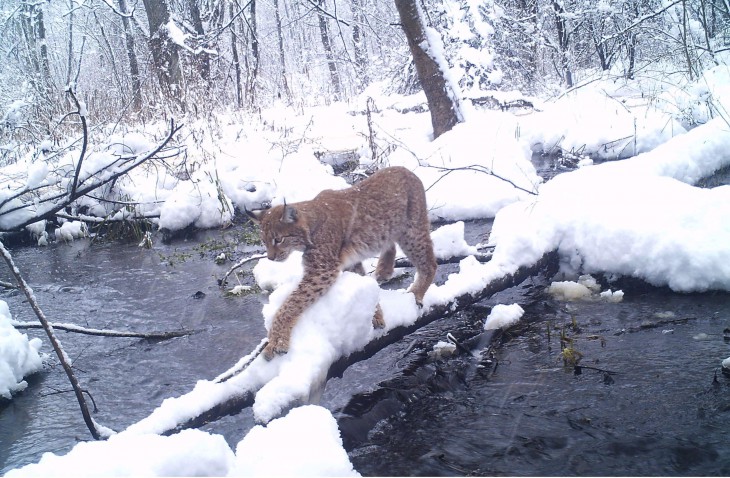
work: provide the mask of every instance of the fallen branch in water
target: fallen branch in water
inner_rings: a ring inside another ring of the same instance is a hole
[[[223,278],[218,280],[218,285],[222,287],[225,286],[228,276],[234,271],[242,266],[247,263],[255,260],[259,260],[268,256],[265,254],[258,254],[243,259],[230,268],[226,273]]]
[[[84,421],[92,435],[94,439],[98,440],[103,438],[101,431],[91,416],[89,410],[87,403],[83,395],[84,389],[82,389],[72,369],[72,365],[69,362],[68,357],[56,336],[52,325],[47,319],[36,300],[33,292],[22,276],[19,270],[16,266],[9,251],[5,247],[1,240],[0,242],[0,251],[11,272],[15,278],[19,286],[25,294],[31,307],[40,321],[63,368],[71,384],[80,407]]]
[[[189,331],[182,330],[178,331],[152,332],[138,332],[122,331],[103,329],[93,329],[67,323],[51,323],[50,325],[56,330],[96,336],[132,338],[138,338],[160,340],[167,340],[173,338],[191,335],[197,332],[193,330]],[[17,329],[33,329],[44,328],[41,324],[26,322],[11,321],[11,324]]]

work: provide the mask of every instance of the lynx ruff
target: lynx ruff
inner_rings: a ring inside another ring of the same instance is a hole
[[[259,225],[269,260],[284,261],[292,251],[303,251],[304,276],[298,286],[276,312],[268,337],[268,343],[263,352],[267,360],[288,351],[291,332],[302,312],[324,295],[344,270],[365,274],[361,260],[379,255],[374,277],[380,282],[389,279],[393,274],[397,243],[417,270],[414,282],[409,289],[419,305],[434,278],[437,266],[431,238],[424,188],[419,178],[406,168],[389,166],[353,186],[343,190],[323,190],[313,200],[281,205],[259,211],[246,212]],[[373,319],[373,327],[380,328],[385,326],[382,310],[378,304]]]

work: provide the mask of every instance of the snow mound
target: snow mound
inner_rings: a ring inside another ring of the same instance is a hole
[[[519,304],[515,304],[507,305],[499,304],[494,306],[486,320],[484,326],[484,330],[493,330],[501,328],[506,328],[519,321],[520,318],[524,315],[524,311]]]
[[[55,229],[55,236],[58,241],[70,242],[78,238],[82,238],[88,236],[88,232],[86,224],[81,221],[69,221],[62,224],[61,227]]]
[[[0,397],[11,400],[12,394],[24,390],[27,386],[27,382],[23,380],[24,377],[38,371],[42,368],[42,358],[39,352],[42,342],[39,338],[28,339],[27,335],[19,333],[11,324],[12,317],[6,302],[0,299]]]
[[[291,410],[285,417],[271,421],[267,426],[255,426],[237,445],[235,465],[228,476],[361,476],[354,469],[343,447],[337,423],[328,410],[318,406],[309,405]]]
[[[704,291],[713,289],[730,290],[730,223],[730,185],[703,190],[688,184],[717,170],[729,161],[730,136],[723,122],[715,120],[676,138],[650,152],[625,161],[594,166],[563,174],[543,185],[536,199],[509,205],[497,214],[489,242],[496,246],[493,261],[520,265],[533,263],[545,253],[557,249],[561,260],[561,270],[568,274],[603,272],[612,275],[637,277],[657,286],[668,286],[678,292]]]
[[[436,257],[440,259],[446,259],[457,256],[464,256],[478,253],[476,247],[469,245],[464,238],[464,230],[465,226],[463,221],[459,221],[454,223],[445,225],[440,227],[431,233],[431,237],[434,244],[434,252]]]
[[[185,430],[177,434],[168,437],[156,435],[113,435],[106,441],[83,442],[76,445],[69,453],[61,456],[46,452],[39,462],[7,472],[6,477],[76,477],[129,476],[225,476],[235,458],[233,453],[223,437],[196,430]]]
[[[558,281],[552,282],[548,289],[548,293],[554,296],[556,299],[568,301],[585,300],[603,300],[607,302],[616,303],[622,301],[624,294],[622,290],[612,291],[613,290],[600,291],[600,286],[592,276],[588,275],[583,275],[579,277],[577,282],[571,281]]]

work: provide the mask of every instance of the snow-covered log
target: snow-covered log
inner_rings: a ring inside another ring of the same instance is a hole
[[[180,397],[167,399],[147,418],[129,427],[124,433],[147,433],[170,434],[188,428],[200,427],[227,415],[233,415],[248,407],[254,406],[257,394],[263,387],[289,371],[279,363],[284,358],[279,358],[267,363],[261,357],[256,358],[255,350],[249,357],[245,357],[238,363],[251,362],[250,366],[241,373],[223,381],[199,381],[194,390]],[[413,321],[392,327],[382,334],[376,336],[362,347],[344,356],[334,357],[327,368],[325,376],[315,377],[308,383],[304,384],[305,388],[314,389],[323,381],[341,375],[351,365],[371,357],[379,351],[424,326],[438,319],[447,317],[483,299],[517,284],[547,268],[557,264],[557,255],[549,252],[533,264],[520,267],[511,273],[505,273],[486,283],[482,289],[464,293],[446,302],[429,306]],[[281,398],[274,412],[259,410],[259,418],[263,414],[268,422],[294,405]],[[267,394],[267,402],[276,402],[276,392]],[[368,280],[350,273],[350,280]],[[387,322],[388,314],[387,304],[384,304]],[[233,374],[223,373],[226,378]],[[233,369],[241,368],[234,365]]]

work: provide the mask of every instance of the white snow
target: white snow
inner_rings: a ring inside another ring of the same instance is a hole
[[[198,430],[186,430],[168,437],[157,435],[115,435],[104,441],[81,442],[65,455],[56,455],[52,453],[45,453],[39,462],[22,468],[9,471],[5,477],[89,477],[132,476],[225,476],[236,458],[224,438],[220,435],[209,434]]]
[[[343,447],[337,423],[328,410],[321,407],[309,405],[291,410],[285,417],[271,421],[267,426],[255,426],[237,445],[235,462],[228,476],[361,476],[354,469]]]
[[[491,330],[508,327],[519,321],[519,320],[524,314],[524,309],[518,304],[505,305],[503,304],[499,304],[494,306],[486,320],[484,326],[484,330]]]
[[[23,378],[42,369],[42,358],[39,351],[42,344],[40,339],[34,338],[29,340],[26,334],[22,334],[13,327],[11,314],[5,301],[0,300],[0,397],[11,400],[12,394],[22,391],[27,387],[27,382]]]
[[[600,273],[609,278],[631,276],[681,292],[730,289],[730,186],[703,189],[693,185],[701,178],[730,164],[730,126],[720,117],[695,127],[671,108],[621,102],[596,95],[605,85],[580,88],[544,107],[544,112],[519,118],[508,113],[470,111],[465,122],[432,142],[428,113],[397,113],[392,106],[422,101],[422,97],[375,97],[379,132],[396,146],[388,156],[389,164],[410,167],[424,182],[431,219],[461,220],[496,216],[489,243],[495,247],[492,261],[482,265],[471,255],[460,262],[458,270],[428,290],[421,310],[406,290],[380,290],[374,279],[344,272],[329,292],[302,315],[293,333],[290,352],[269,362],[258,356],[245,371],[222,383],[201,379],[190,393],[165,399],[149,416],[103,443],[81,443],[64,457],[46,456],[38,463],[12,472],[7,476],[92,473],[97,475],[254,474],[355,474],[342,448],[336,424],[328,411],[316,407],[290,408],[317,395],[332,360],[362,348],[369,340],[397,326],[413,323],[422,313],[457,296],[482,289],[488,282],[531,264],[550,251],[558,250],[562,275],[567,278]],[[188,143],[189,181],[151,169],[134,170],[131,180],[118,180],[115,193],[145,204],[139,207],[144,214],[160,214],[159,226],[175,230],[189,226],[216,227],[230,223],[232,210],[309,199],[323,189],[348,186],[314,156],[317,145],[331,141],[340,147],[363,151],[362,165],[373,164],[366,147],[367,128],[364,117],[351,114],[341,105],[300,114],[282,107],[261,112],[267,126],[243,126],[235,117],[222,118],[216,139],[201,133],[202,144]],[[254,415],[269,425],[252,429],[233,453],[221,437],[193,430],[166,438],[155,435],[231,396],[248,391],[255,394]],[[629,159],[584,167],[542,183],[530,161],[531,148],[559,144],[565,149],[580,150],[611,158],[643,153]],[[295,254],[282,264],[261,260],[253,271],[259,286],[273,291],[262,311],[268,328],[277,309],[301,279],[301,256]],[[9,199],[18,188],[60,176],[72,177],[73,155],[65,155],[45,173],[31,168],[28,159],[2,169],[9,173],[0,180],[0,200]],[[432,233],[440,257],[475,253],[475,249],[463,240],[463,223],[454,223]],[[567,293],[620,301],[623,292],[596,289],[596,280],[585,279],[556,287]],[[32,366],[11,366],[12,378],[1,384],[16,391],[24,376],[39,368],[39,360],[19,360],[0,349],[0,366],[23,362]],[[99,146],[84,165],[82,179],[105,167],[117,168],[118,155]],[[722,70],[706,73],[703,86],[687,94],[704,95],[710,87],[717,101],[725,101],[727,86]],[[503,327],[520,319],[519,305],[495,307],[484,327]],[[7,312],[0,314],[1,338],[31,356],[38,345],[2,324]],[[33,213],[33,204],[11,214],[0,214],[0,227],[9,227]],[[387,328],[375,331],[370,323],[378,301],[383,309]],[[153,141],[138,137],[129,140],[135,151],[148,150]],[[310,130],[318,135],[310,141],[283,141],[284,129],[290,138],[304,138]],[[87,207],[108,214],[101,203],[88,200]],[[610,91],[617,94],[638,84],[615,85]],[[336,125],[337,139],[325,139],[329,125]],[[276,454],[263,443],[276,443],[281,453]],[[1,209],[8,210],[19,202],[10,199]],[[636,140],[620,141],[636,132]]]
[[[57,240],[68,242],[78,238],[85,237],[88,235],[87,227],[85,223],[81,221],[69,221],[62,224],[61,227],[55,229],[55,236]]]

